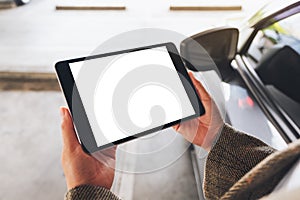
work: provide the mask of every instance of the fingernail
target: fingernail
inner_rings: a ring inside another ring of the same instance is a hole
[[[60,113],[61,117],[64,117],[65,113],[65,110],[62,108],[60,108]]]

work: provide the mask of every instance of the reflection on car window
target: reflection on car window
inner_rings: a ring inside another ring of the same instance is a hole
[[[299,91],[300,81],[300,23],[300,14],[297,14],[275,23],[268,27],[258,32],[251,45],[248,51],[248,55],[251,61],[251,66],[253,66],[261,81],[264,83],[266,91],[270,94],[270,96],[286,113],[300,128],[300,95]]]
[[[266,54],[270,49],[274,48],[278,48],[281,46],[289,46],[293,49],[300,54],[300,13],[275,23],[268,27],[264,29],[259,31],[253,41],[249,49],[248,54],[255,60],[253,61],[259,62],[262,58],[262,56]]]

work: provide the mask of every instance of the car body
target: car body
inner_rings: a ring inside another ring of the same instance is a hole
[[[18,6],[20,6],[26,4],[30,2],[30,0],[0,0],[0,5],[1,3],[8,4],[14,4]]]
[[[198,59],[191,58],[190,53],[197,51],[190,44],[192,40],[197,42],[205,49],[217,66],[217,73],[222,78],[224,90],[226,116],[224,121],[243,131],[260,139],[270,145],[278,149],[284,149],[287,144],[296,140],[300,137],[300,89],[299,91],[300,80],[300,1],[290,0],[288,1],[275,1],[265,6],[251,17],[237,27],[221,27],[205,31],[192,36],[181,42],[181,53],[184,58],[189,56],[189,62],[185,62],[186,66],[196,74],[208,73],[199,60],[199,58],[204,56],[199,54]],[[202,188],[206,155],[203,149],[194,145],[191,150],[195,176],[198,186],[200,199],[204,199]]]
[[[280,7],[276,9],[272,7],[272,4],[263,8],[256,13],[253,17],[248,20],[248,26],[250,31],[245,28],[240,31],[241,39],[246,37],[242,34],[249,35],[247,39],[240,40],[237,54],[234,60],[237,64],[236,69],[239,75],[246,84],[247,88],[252,92],[260,106],[263,110],[265,114],[279,132],[286,142],[292,142],[300,137],[300,99],[298,95],[298,88],[300,84],[298,76],[300,75],[300,31],[300,26],[298,22],[300,19],[300,1],[285,1],[283,5],[279,3]],[[275,9],[274,13],[270,13],[271,8]]]

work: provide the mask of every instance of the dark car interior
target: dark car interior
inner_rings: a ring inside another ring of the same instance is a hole
[[[278,21],[271,20],[260,28],[253,39],[252,38],[251,44],[247,50],[246,55],[252,63],[248,67],[253,68],[257,74],[265,89],[269,96],[277,106],[281,110],[300,128],[300,95],[299,91],[300,83],[300,39],[298,23],[300,15],[299,11],[294,13],[295,14],[287,13],[291,15]]]
[[[265,54],[262,57],[258,64],[257,63],[256,71],[266,87],[269,92],[275,100],[290,116],[299,127],[300,125],[300,94],[299,90],[300,84],[300,56],[294,49],[289,46],[285,46],[281,47],[275,47],[271,49]]]

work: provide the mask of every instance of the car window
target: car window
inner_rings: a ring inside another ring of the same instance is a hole
[[[256,62],[259,62],[262,58],[262,56],[266,54],[269,50],[275,47],[279,48],[286,45],[292,48],[300,54],[300,13],[297,14],[290,17],[275,23],[268,27],[264,29],[259,31],[253,41],[248,51],[248,55]]]
[[[300,95],[299,91],[300,81],[300,23],[300,13],[275,23],[264,29],[259,31],[252,42],[247,53],[248,58],[252,61],[250,67],[254,67],[255,70],[271,96],[287,113],[300,128]]]

